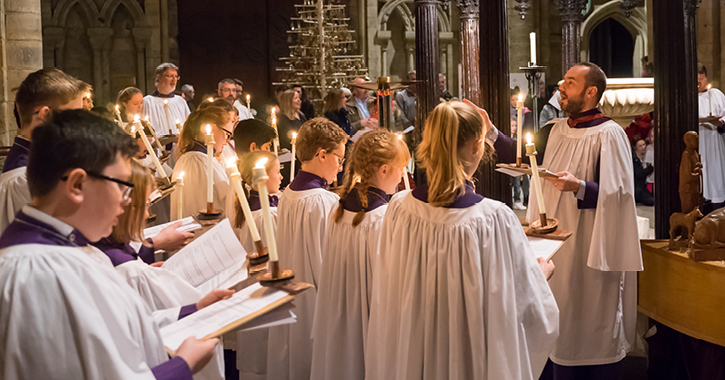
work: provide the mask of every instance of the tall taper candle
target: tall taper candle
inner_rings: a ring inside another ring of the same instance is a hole
[[[241,176],[236,163],[237,159],[233,157],[227,160],[226,166],[227,172],[228,172],[241,206],[245,219],[250,231],[253,241],[260,241],[261,239],[259,232],[252,214],[252,212],[242,186]]]
[[[292,151],[291,155],[292,155],[290,166],[291,170],[290,171],[290,184],[294,179],[295,173],[296,151],[296,143],[297,133],[293,131],[292,136],[291,143],[292,147]]]
[[[249,109],[251,113],[250,98],[251,98],[249,94],[247,94],[246,96],[246,100],[248,111]]]
[[[263,216],[263,220],[269,255],[269,260],[272,262],[278,262],[278,257],[276,243],[274,234],[274,230],[271,217],[269,199],[266,184],[268,177],[266,172],[265,165],[268,160],[267,158],[261,158],[255,165],[253,172],[253,181],[257,186],[258,189]]]
[[[709,103],[709,116],[712,116],[712,111],[711,94],[711,84],[708,84],[707,88]]]
[[[530,60],[532,65],[536,65],[537,60],[536,57],[536,33],[531,31],[530,36],[530,49],[531,55]]]
[[[523,94],[519,94],[518,100],[516,104],[517,116],[517,148],[516,163],[517,167],[521,167],[522,142],[522,138],[523,130],[522,132],[523,118]]]
[[[176,186],[178,191],[177,204],[177,220],[181,220],[183,217],[183,211],[182,213],[183,205],[183,189],[184,183],[183,181],[184,173],[183,171],[178,174],[176,181]]]
[[[134,126],[136,126],[144,145],[148,151],[148,153],[157,169],[157,171],[161,178],[166,178],[167,176],[164,170],[162,165],[159,160],[154,149],[151,145],[139,121],[135,119]]]
[[[168,104],[168,100],[164,100],[164,107],[168,132],[170,134],[178,134],[178,131],[174,133],[170,118]]]
[[[543,195],[536,157],[537,154],[535,146],[532,141],[531,133],[527,133],[526,153],[530,160],[532,175],[532,180],[537,198],[537,203],[541,220],[541,227],[545,227],[547,224],[546,214]]]
[[[211,125],[207,123],[206,128],[205,142],[207,149],[207,204],[213,204],[214,197],[213,196],[213,170],[214,150],[214,144],[215,142],[211,133]],[[210,212],[213,210],[207,210]]]

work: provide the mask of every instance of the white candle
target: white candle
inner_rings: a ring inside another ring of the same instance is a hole
[[[214,141],[213,136],[211,133],[211,125],[207,123],[206,130],[205,141],[207,149],[207,203],[213,203],[213,171],[214,149]]]
[[[516,104],[517,116],[517,166],[521,166],[522,139],[523,111],[523,94],[519,94],[518,100]]]
[[[181,220],[183,217],[183,211],[182,213],[183,205],[183,188],[184,184],[183,179],[184,173],[182,170],[177,177],[176,182],[176,186],[178,191],[177,206],[177,220]]]
[[[292,148],[292,156],[290,166],[291,167],[290,174],[290,183],[294,180],[295,172],[295,166],[296,156],[295,158],[296,152],[296,148],[295,144],[296,144],[297,133],[293,131],[291,140]]]
[[[148,153],[157,169],[158,172],[161,178],[166,178],[166,174],[159,160],[144,131],[139,119],[138,114],[134,118],[134,127],[138,128],[139,133],[142,140],[148,152]]]
[[[403,168],[403,178],[406,190],[410,190],[410,182],[409,182],[407,166]],[[397,136],[400,141],[404,140],[403,139],[403,134],[401,133],[397,133]]]
[[[226,167],[238,198],[247,224],[249,228],[253,241],[260,241],[261,239],[258,229],[252,215],[252,212],[247,199],[244,193],[242,185],[241,176],[236,163],[236,158],[232,157],[227,162]]]
[[[117,103],[115,106],[115,111],[114,111],[116,118],[120,123],[122,120],[120,112],[119,106]]]
[[[541,187],[542,185],[540,179],[536,157],[537,154],[535,146],[532,141],[532,137],[530,133],[527,133],[527,142],[526,147],[527,155],[530,159],[531,168],[532,172],[532,179],[535,191],[537,198],[537,203],[540,215],[546,214],[542,189]]]
[[[268,177],[266,172],[265,165],[268,160],[267,158],[261,158],[255,165],[253,172],[253,182],[256,183],[258,190],[262,209],[263,219],[270,261],[274,262],[278,262],[278,257],[270,210],[269,199],[266,184]]]
[[[164,149],[161,145],[158,137],[153,127],[151,126],[148,115],[146,115],[144,119],[144,121],[148,127],[149,131],[153,134],[154,140],[159,150],[159,153],[163,153]]]
[[[175,133],[174,133],[170,118],[168,104],[168,100],[165,99],[164,102],[164,107],[167,125],[168,131],[169,129],[169,134],[177,134]]]
[[[274,109],[273,108],[273,113],[271,121],[272,121],[272,126],[276,133],[277,133],[277,137],[275,138],[273,142],[274,150],[274,154],[278,156],[279,146],[279,138],[276,121],[276,117],[274,113]]]
[[[251,111],[250,102],[250,98],[251,98],[249,94],[247,94],[246,97],[247,108]]]
[[[712,111],[711,94],[711,84],[708,84],[707,88],[709,101],[709,115],[712,116]]]
[[[536,33],[531,31],[530,36],[530,41],[531,61],[532,65],[536,65]]]
[[[175,124],[177,128],[179,131],[180,132],[182,128],[182,126],[179,121],[180,120],[176,119]]]

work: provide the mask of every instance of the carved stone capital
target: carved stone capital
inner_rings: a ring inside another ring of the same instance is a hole
[[[683,0],[683,2],[684,12],[686,16],[690,16],[694,17],[701,1],[702,0]]]
[[[101,28],[88,28],[87,33],[89,37],[89,41],[91,46],[94,50],[110,50],[111,44],[111,39],[113,35],[113,29],[100,27]]]
[[[529,4],[529,0],[516,0],[517,4],[517,5],[514,6],[514,10],[518,11],[520,16],[522,20],[525,19],[526,16],[531,8],[531,5]]]
[[[637,5],[637,1],[635,0],[622,0],[622,2],[620,5],[624,12],[626,17],[629,18],[631,15],[634,9]]]
[[[456,4],[459,9],[460,18],[479,18],[479,0],[456,0]]]
[[[141,48],[144,48],[152,36],[153,31],[151,28],[143,27],[138,27],[132,29],[135,44]]]
[[[561,16],[563,22],[581,22],[583,17],[582,13],[585,8],[586,4],[586,0],[555,0],[555,5]]]

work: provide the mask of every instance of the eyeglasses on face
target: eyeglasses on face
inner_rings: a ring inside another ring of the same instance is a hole
[[[177,81],[180,80],[180,76],[179,75],[175,75],[165,74],[162,76],[167,79],[176,79]]]
[[[122,192],[122,201],[127,203],[130,199],[131,193],[135,184],[129,182],[107,176],[101,174],[88,171],[87,175],[94,178],[108,181],[116,183],[119,187]],[[64,181],[68,180],[68,175],[61,177],[61,180]]]

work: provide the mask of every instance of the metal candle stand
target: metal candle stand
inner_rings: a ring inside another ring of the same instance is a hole
[[[270,270],[266,273],[261,274],[258,278],[262,286],[270,286],[284,282],[292,280],[295,276],[295,272],[292,270],[281,270],[279,265],[279,261],[269,261]]]
[[[538,133],[539,126],[538,101],[540,96],[539,91],[539,81],[541,77],[541,73],[546,69],[546,66],[542,66],[529,62],[527,66],[518,68],[524,72],[528,82],[528,91],[533,101],[534,127],[534,131]]]

